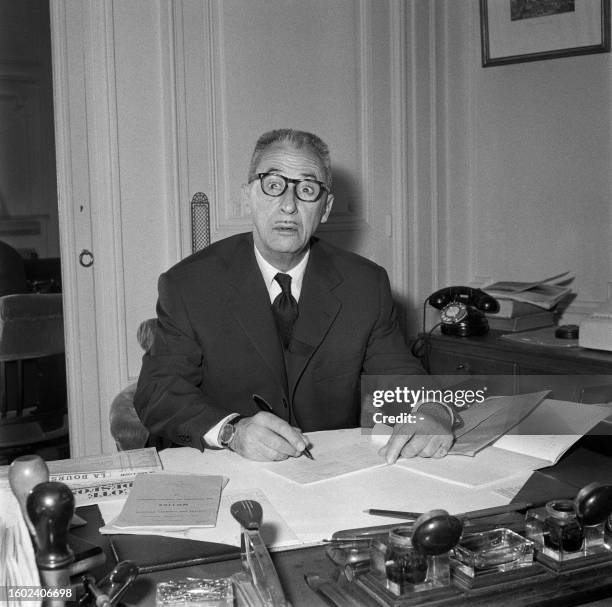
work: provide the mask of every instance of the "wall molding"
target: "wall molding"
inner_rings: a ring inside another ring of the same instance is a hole
[[[409,298],[411,289],[410,285],[416,271],[412,255],[415,243],[408,243],[405,235],[407,231],[409,218],[411,214],[408,208],[411,202],[408,174],[408,150],[407,132],[410,127],[407,114],[407,74],[412,74],[413,66],[408,65],[406,54],[407,33],[406,29],[407,17],[406,3],[401,0],[391,2],[389,15],[391,88],[390,92],[391,114],[391,126],[392,187],[391,191],[392,207],[392,265],[390,279],[394,292],[403,302]],[[401,324],[405,325],[409,319],[407,315],[400,319]],[[413,262],[409,261],[412,256]]]
[[[114,449],[108,422],[110,405],[114,397],[126,383],[128,359],[123,241],[118,133],[113,0],[90,0],[86,5],[85,38],[87,42],[85,51],[87,103],[88,151],[90,171],[90,196],[92,247],[95,259],[93,266],[98,359],[98,372],[103,381],[99,381],[100,416],[102,447],[104,453]]]
[[[79,349],[81,318],[86,316],[86,312],[81,310],[79,305],[77,260],[74,254],[78,249],[77,236],[79,232],[73,209],[75,186],[72,177],[72,160],[74,153],[72,143],[70,102],[69,53],[68,42],[70,38],[66,12],[66,4],[62,3],[50,3],[51,17],[52,47],[55,120],[56,155],[58,184],[58,208],[60,223],[62,270],[64,327],[66,346],[66,360],[70,447],[73,457],[87,452],[87,443],[92,440],[99,448],[100,442],[95,436],[88,436],[89,413],[84,394],[84,385],[81,379],[81,362]]]

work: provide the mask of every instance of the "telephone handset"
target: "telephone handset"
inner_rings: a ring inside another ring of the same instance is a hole
[[[440,311],[442,333],[448,335],[462,336],[481,335],[486,333],[489,329],[487,320],[484,312],[493,313],[499,311],[499,304],[496,299],[479,289],[463,286],[451,286],[439,290],[428,297],[429,304]]]

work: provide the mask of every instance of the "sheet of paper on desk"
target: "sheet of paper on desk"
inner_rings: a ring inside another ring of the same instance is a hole
[[[471,457],[450,454],[441,459],[421,458],[399,459],[397,465],[424,476],[465,487],[484,487],[496,485],[503,481],[517,477],[550,464],[541,459],[490,447]]]
[[[217,475],[154,473],[137,476],[131,491],[119,516],[109,525],[124,532],[132,528],[155,530],[180,530],[195,527],[212,527],[216,525],[221,493],[224,482],[224,477]]]
[[[330,442],[326,433],[316,433],[311,440],[312,445],[311,450],[315,459],[311,460],[303,456],[262,465],[269,471],[299,484],[306,484],[315,483],[358,472],[375,467],[387,465],[377,452],[380,447],[372,442],[368,433],[358,433],[340,435],[338,439]]]

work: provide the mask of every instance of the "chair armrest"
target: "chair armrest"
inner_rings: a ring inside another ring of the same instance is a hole
[[[124,389],[115,397],[111,405],[110,414],[110,430],[112,435],[119,450],[125,450],[141,448],[145,446],[149,436],[149,432],[143,424],[137,414],[133,403],[137,385],[136,381]]]

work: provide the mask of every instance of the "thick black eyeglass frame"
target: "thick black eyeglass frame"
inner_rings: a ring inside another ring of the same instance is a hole
[[[280,197],[285,193],[290,183],[294,184],[296,186],[300,183],[306,182],[307,183],[317,183],[321,188],[318,196],[313,200],[303,200],[300,196],[296,187],[295,194],[300,201],[308,203],[314,203],[319,201],[323,194],[323,192],[329,192],[328,187],[323,183],[317,180],[311,179],[293,179],[277,173],[259,173],[256,178],[258,178],[262,192],[268,196],[275,197]],[[269,175],[273,175],[280,178],[284,181],[285,185],[284,189],[279,194],[269,194],[263,190],[263,178]],[[251,182],[256,179],[254,177]]]

